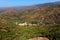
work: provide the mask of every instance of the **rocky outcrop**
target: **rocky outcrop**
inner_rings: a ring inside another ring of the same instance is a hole
[[[50,40],[48,38],[44,37],[39,37],[30,39],[28,40]]]

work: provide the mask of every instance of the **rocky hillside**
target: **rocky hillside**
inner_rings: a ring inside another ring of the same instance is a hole
[[[0,18],[5,18],[5,19],[8,18],[12,20],[14,19],[18,20],[19,19],[20,21],[20,19],[24,21],[28,21],[33,22],[31,21],[36,22],[49,23],[55,23],[53,24],[58,23],[60,23],[60,5],[56,5],[58,6],[53,6],[49,7],[51,6],[43,7],[38,7],[38,6],[34,8],[29,8],[16,10],[12,9],[8,9],[3,12],[0,13]],[[3,17],[3,16],[4,16],[5,17]],[[18,16],[18,19],[17,18]]]
[[[38,37],[40,37],[37,39],[41,39],[39,38],[42,37],[45,38],[43,39],[48,38],[47,40],[60,40],[60,5],[57,5],[57,4],[53,6],[47,6],[49,5],[41,7],[40,3],[39,5],[26,7],[22,8],[17,8],[19,9],[15,8],[10,8],[4,9],[2,10],[1,8],[0,13],[0,40],[27,40],[31,39],[34,40]],[[34,26],[28,26],[30,25],[24,26],[26,25],[22,26],[16,25],[16,22],[23,23],[25,22],[34,24],[35,23],[40,25],[38,25]],[[49,2],[48,4],[50,4]],[[42,24],[41,26],[40,24]],[[59,3],[58,2],[58,4],[59,4]],[[51,5],[52,5],[52,4],[51,3]]]

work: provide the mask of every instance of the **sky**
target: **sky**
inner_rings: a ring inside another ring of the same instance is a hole
[[[51,2],[60,1],[58,0],[0,0],[0,7],[8,7],[21,6],[28,6],[33,5],[46,3]]]

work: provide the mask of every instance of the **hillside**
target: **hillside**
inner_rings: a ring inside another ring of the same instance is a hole
[[[60,5],[56,5],[58,6],[47,7],[49,6],[45,7],[38,7],[38,6],[34,8],[29,8],[16,10],[12,9],[8,9],[3,12],[0,13],[0,17],[5,18],[7,18],[7,17],[12,20],[14,19],[16,19],[16,20],[20,19],[24,21],[28,21],[32,22],[33,21],[37,22],[50,23],[60,23]],[[3,16],[4,16],[5,17],[3,17]],[[17,18],[18,16],[18,19]],[[47,22],[47,20],[48,20],[48,21]],[[12,19],[12,18],[13,18],[13,19]]]
[[[40,5],[28,6],[28,7],[24,7],[22,8],[20,7],[20,8],[15,7],[14,8],[12,7],[12,8],[6,8],[6,9],[4,8],[3,10],[2,9],[0,10],[0,40],[28,40],[33,38],[37,38],[37,37],[45,37],[48,38],[49,40],[60,40],[60,2],[59,3],[58,2],[54,2],[55,3],[39,4]],[[24,23],[27,22],[28,24],[31,23],[31,24],[37,24],[36,26],[34,26],[32,25],[32,26],[27,25],[26,26],[24,25],[24,26],[20,26],[20,25],[18,25],[19,23]],[[16,21],[18,24],[16,24]],[[43,5],[42,7],[41,5]],[[38,25],[38,24],[40,24]],[[49,5],[50,4],[50,5]],[[46,6],[47,5],[47,6]]]

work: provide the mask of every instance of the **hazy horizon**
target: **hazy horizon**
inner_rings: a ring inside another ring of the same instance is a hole
[[[46,3],[59,1],[60,0],[22,0],[24,1],[20,0],[0,0],[0,7],[8,7],[21,6],[28,6],[33,5]]]

